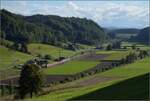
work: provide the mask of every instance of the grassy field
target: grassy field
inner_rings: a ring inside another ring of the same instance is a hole
[[[56,91],[57,92],[52,92],[49,94],[37,97],[35,97],[32,99],[26,99],[23,101],[46,101],[53,100],[62,101],[83,95],[88,94],[88,93],[102,89],[105,87],[106,87],[117,84],[125,80],[139,76],[150,72],[150,67],[149,69],[150,63],[150,57],[149,57],[142,60],[136,61],[135,63],[123,66],[119,67],[121,68],[117,68],[101,73],[88,77],[72,82],[63,85],[59,85],[59,86],[64,87],[69,86],[74,86],[78,83],[84,82],[85,81],[86,83],[86,80],[91,80],[95,78],[96,77],[100,77],[98,78],[105,77],[118,77],[118,79],[113,79],[106,81],[100,82],[96,84],[88,86],[81,87],[77,88],[72,88],[64,90]],[[127,84],[131,84],[130,83],[126,83],[125,86],[126,87],[131,87]],[[127,92],[130,93],[136,93],[134,92]],[[110,94],[115,94],[115,92],[114,92]],[[133,83],[135,83],[134,80]],[[118,90],[117,88],[116,91]],[[141,92],[143,91],[138,91]],[[107,92],[106,94],[108,94]],[[129,96],[128,97],[129,99]]]
[[[22,53],[17,51],[11,50],[7,48],[3,47],[0,47],[0,71],[2,69],[6,69],[11,67],[15,65],[21,64],[32,58],[32,56],[27,54]]]
[[[83,44],[78,44],[78,45],[81,50],[84,49],[90,49],[95,47],[93,46],[91,46]]]
[[[132,50],[122,51],[116,50],[118,51],[113,50],[111,51],[97,51],[96,54],[108,54],[109,56],[104,59],[107,60],[119,60],[128,55],[131,51]]]
[[[73,74],[81,72],[95,66],[100,62],[92,61],[78,61],[72,60],[74,61],[70,61],[61,65],[55,66],[56,67],[46,69],[45,72],[47,74]]]
[[[28,45],[29,53],[30,51],[32,55],[35,56],[39,55],[39,54],[43,55],[47,55],[47,54],[52,56],[55,57],[59,57],[59,53],[61,53],[61,56],[70,56],[76,53],[75,51],[66,50],[61,48],[50,45],[41,44],[33,43],[34,44],[30,44]]]
[[[114,84],[110,86],[100,89],[97,90],[89,93],[72,99],[73,100],[144,100],[148,99],[149,95],[149,74],[146,74],[142,75],[132,78],[122,81],[116,84]]]
[[[0,50],[0,69],[6,68],[9,67],[16,65],[21,64],[25,62],[30,59],[31,59],[39,54],[44,55],[48,54],[54,57],[58,57],[59,56],[59,52],[61,49],[61,56],[70,56],[78,52],[67,50],[65,50],[54,46],[41,44],[29,44],[28,48],[29,50],[30,53],[31,51],[31,55],[26,54],[21,52],[15,51],[11,49],[5,48],[7,47],[2,47],[1,45]]]
[[[97,51],[96,54],[109,54],[116,53],[116,51],[111,51],[99,50],[101,51]]]
[[[35,44],[29,44],[28,47],[29,52],[31,52],[31,55],[16,51],[2,46],[0,48],[0,70],[4,70],[8,69],[8,71],[12,72],[10,73],[9,73],[11,77],[11,74],[16,75],[14,74],[19,74],[19,71],[17,69],[11,68],[17,65],[22,64],[31,59],[40,54],[43,55],[43,56],[48,54],[54,57],[55,58],[59,56],[60,55],[59,53],[61,50],[61,56],[71,56],[79,52],[80,51],[73,51],[67,50],[57,47],[50,45],[41,44],[37,44],[33,43]],[[80,44],[79,46],[83,48],[84,49],[92,47],[90,46],[84,45]],[[54,61],[49,60],[49,63]],[[8,74],[7,76],[9,76]]]
[[[122,46],[121,44],[122,47],[126,46],[128,48],[133,48],[131,46],[135,44],[136,44],[136,47],[144,50],[150,49],[150,46],[149,46],[142,44],[130,42],[122,42]]]

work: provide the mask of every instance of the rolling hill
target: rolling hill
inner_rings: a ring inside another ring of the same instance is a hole
[[[149,89],[148,91],[149,84],[148,86],[149,82],[149,74],[147,74],[149,73],[145,74],[135,77],[128,79],[112,85],[89,93],[75,98],[72,99],[74,100],[143,100],[148,99]],[[133,93],[130,93],[131,92]]]
[[[113,29],[109,31],[111,32],[123,34],[137,34],[139,31],[139,29],[133,28],[124,28],[120,29],[115,29],[113,31]]]
[[[4,9],[3,8],[0,12],[1,20],[1,35],[4,39],[16,42],[21,42],[19,43],[26,42],[30,42],[28,43],[37,42],[44,43],[53,44],[58,46],[58,44],[70,42],[74,43],[91,44],[95,44],[95,42],[102,42],[106,40],[107,38],[107,36],[103,30],[98,24],[93,21],[89,19],[83,18],[67,17],[63,17],[52,15],[40,15],[40,14],[29,16],[25,16],[12,13]]]
[[[45,100],[43,101],[55,100],[59,101],[74,100],[87,100],[86,98],[92,97],[97,95],[101,93],[101,92],[105,92],[102,97],[94,97],[93,99],[99,100],[104,99],[107,97],[107,99],[111,99],[113,97],[114,101],[116,99],[121,99],[121,98],[125,100],[130,99],[135,99],[144,100],[148,99],[148,93],[146,89],[144,88],[148,88],[148,83],[147,85],[148,77],[147,72],[148,74],[150,70],[149,65],[150,65],[149,61],[150,59],[149,57],[142,60],[136,61],[135,63],[123,66],[101,73],[91,76],[72,82],[56,86],[56,88],[57,90],[46,95],[38,96],[40,97],[35,97],[31,99],[27,99],[24,101],[38,101]],[[118,94],[117,91],[119,92],[120,96],[115,96]],[[128,89],[124,89],[124,87],[128,87]],[[125,94],[126,91],[129,94]],[[137,95],[139,97],[136,99]],[[131,92],[130,92],[127,91],[132,91]],[[116,88],[115,90],[113,89]],[[133,92],[134,90],[134,95]],[[93,95],[90,94],[95,94]],[[126,95],[125,97],[124,94]]]
[[[130,39],[133,41],[145,44],[150,45],[150,27],[146,27],[146,28],[141,29],[137,36]]]
[[[24,53],[13,50],[10,49],[2,46],[0,46],[0,71],[2,69],[6,69],[14,66],[15,65],[23,64],[24,63],[28,60],[34,58],[32,56]]]
[[[108,33],[108,36],[113,39],[117,38],[118,40],[118,38],[121,39],[129,39],[131,37],[135,36],[139,33],[140,29],[134,28],[104,28],[105,32]]]
[[[31,54],[31,55],[35,56],[40,55],[44,56],[45,55],[50,55],[54,58],[60,57],[58,56],[60,55],[64,57],[70,56],[76,54],[74,53],[78,53],[77,52],[69,50],[68,50],[54,46],[45,44],[36,43],[32,43],[28,45],[28,49]]]

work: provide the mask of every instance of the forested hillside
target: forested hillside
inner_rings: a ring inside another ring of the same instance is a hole
[[[101,27],[93,21],[85,18],[65,17],[56,16],[52,15],[41,15],[25,16],[14,14],[10,12],[3,9],[3,10],[0,11],[1,21],[1,37],[4,39],[12,41],[21,43],[23,42],[30,43],[35,42],[51,44],[57,45],[58,44],[70,42],[73,43],[92,44],[93,44],[105,41],[107,38],[107,36]]]
[[[130,39],[130,38],[135,36],[139,33],[140,29],[134,28],[104,28],[105,32],[108,33],[109,37],[113,39],[118,38],[116,39],[126,40]]]
[[[139,33],[139,29],[133,28],[125,28],[121,29],[116,29],[108,30],[108,32],[118,33],[123,34],[135,34]]]
[[[150,45],[150,27],[146,27],[146,28],[141,29],[137,36],[132,38],[131,40],[136,42],[140,42],[141,43]]]

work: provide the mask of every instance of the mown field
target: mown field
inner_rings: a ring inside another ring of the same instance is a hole
[[[121,51],[117,50],[114,50],[110,51],[97,51],[96,54],[105,54],[110,55],[103,60],[119,60],[125,57],[131,52],[133,51],[131,50],[119,50]]]
[[[140,76],[150,72],[150,67],[149,69],[150,63],[150,57],[144,59],[136,61],[135,63],[122,66],[118,68],[115,68],[111,70],[101,73],[91,76],[77,80],[76,81],[64,84],[61,84],[56,87],[57,89],[59,88],[72,87],[68,89],[58,90],[54,91],[56,92],[52,92],[49,94],[37,97],[35,97],[32,99],[26,99],[23,101],[46,101],[53,100],[62,101],[70,99],[81,99],[79,98],[85,99],[90,97],[91,95],[84,97],[78,97],[82,95],[87,95],[88,93],[95,92],[93,93],[92,98],[94,95],[94,97],[100,93],[98,91],[102,89],[105,90],[105,88],[110,86],[116,88],[114,92],[114,89],[109,91],[102,91],[107,93],[103,93],[104,98],[109,94],[111,94],[107,97],[118,99],[120,97],[115,95],[118,94],[117,91],[123,92],[124,89],[121,89],[119,88],[123,86],[124,87],[129,87],[128,90],[128,91],[132,91],[127,93],[128,96],[122,99],[130,99],[130,96],[132,100],[133,99],[138,95],[140,95],[144,97],[141,98],[145,98],[144,95],[145,93],[143,86],[141,85],[145,85],[144,82],[148,82],[141,79],[146,77]],[[137,81],[143,81],[143,83],[142,82],[133,88],[134,87],[133,85],[140,82]],[[95,97],[98,99],[103,99],[103,97]],[[120,93],[120,96],[123,96],[124,93]],[[120,85],[122,86],[117,87],[114,85]],[[141,77],[136,79],[137,75]],[[140,84],[142,87],[138,88]],[[92,81],[96,78],[98,78],[94,81]],[[110,79],[105,79],[104,81],[104,78],[108,78]],[[134,79],[132,80],[128,80],[132,78]],[[130,93],[135,93],[134,95]],[[122,85],[123,80],[125,83],[123,83]],[[83,84],[82,86],[79,84]],[[132,84],[131,86],[129,85]],[[95,91],[97,92],[96,94]],[[124,81],[125,79],[126,81]],[[121,84],[119,84],[120,82]],[[137,90],[136,88],[137,86]],[[107,88],[106,90],[108,90]],[[134,92],[132,92],[133,90]],[[129,95],[133,95],[131,96]],[[97,83],[94,83],[95,82]]]
[[[78,73],[93,67],[97,65],[97,64],[101,62],[93,61],[80,61],[72,60],[74,61],[70,61],[61,65],[56,66],[51,68],[47,68],[45,71],[46,74],[73,74]]]

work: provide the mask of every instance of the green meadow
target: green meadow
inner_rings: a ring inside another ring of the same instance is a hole
[[[65,63],[64,64],[55,66],[51,68],[47,68],[45,71],[46,74],[73,74],[78,73],[93,67],[97,65],[97,64],[101,62],[91,61],[82,61],[72,60],[74,61],[70,61]]]
[[[107,60],[119,60],[123,58],[129,54],[129,53],[133,51],[131,50],[119,50],[105,51],[100,51],[102,50],[98,51],[97,50],[96,54],[105,54],[110,55],[104,59]]]
[[[150,46],[138,43],[128,42],[122,42],[122,46],[121,44],[122,47],[132,48],[133,45],[136,45],[136,48],[139,48],[145,50],[150,50]]]
[[[117,85],[125,80],[127,80],[127,82],[124,84],[122,84],[126,87],[133,87],[133,84],[139,83],[134,81],[136,81],[135,79],[132,83],[129,79],[130,83],[129,81],[128,83],[128,79],[135,78],[138,76],[143,75],[150,72],[150,67],[149,69],[150,63],[150,57],[144,59],[136,61],[135,63],[123,66],[101,73],[88,77],[84,78],[81,79],[73,82],[67,83],[66,84],[57,86],[58,89],[60,87],[58,86],[65,87],[70,86],[74,86],[78,83],[83,82],[90,79],[94,79],[96,77],[100,77],[98,78],[105,77],[114,77],[117,79],[113,79],[106,81],[100,82],[96,84],[88,86],[81,87],[77,88],[72,88],[64,90],[59,90],[55,92],[52,92],[49,94],[37,97],[35,97],[32,99],[26,99],[23,101],[47,101],[51,100],[64,101],[70,99],[74,99],[79,97],[79,96],[88,94],[88,93],[96,91],[110,86]],[[139,90],[138,88],[133,90],[136,92],[140,92],[138,93],[143,94],[142,91],[136,91]],[[117,92],[116,93],[113,89],[113,92],[110,93],[116,95]],[[117,91],[118,91],[120,87],[117,87],[116,91]],[[130,97],[131,96],[127,96],[127,97],[123,99],[125,99]],[[136,80],[138,81],[141,80],[140,78]],[[123,90],[124,89],[121,89],[122,91],[119,92],[123,92]],[[143,83],[145,82],[142,78]],[[106,91],[107,93],[104,94],[108,94],[108,92]],[[127,92],[130,93],[134,93],[132,92]],[[132,84],[131,86],[128,84]],[[141,84],[142,86],[145,84]],[[121,93],[119,94],[123,94],[125,93]],[[131,91],[133,91],[132,89]],[[116,89],[116,86],[115,87]]]
[[[32,56],[24,53],[9,49],[5,47],[0,47],[0,71],[2,69],[6,69],[12,67],[16,65],[22,64],[28,60],[34,58]]]
[[[63,56],[67,57],[65,56],[70,56],[76,53],[75,51],[72,51],[60,48],[55,46],[43,44],[31,43],[33,44],[29,44],[28,47],[30,53],[34,56],[36,56],[40,54],[41,55],[50,55],[54,57],[59,57],[59,55]]]

